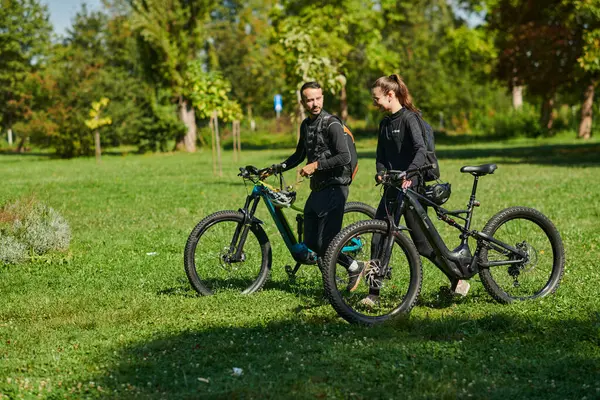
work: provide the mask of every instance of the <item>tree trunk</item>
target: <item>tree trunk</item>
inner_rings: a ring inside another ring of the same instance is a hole
[[[234,121],[236,127],[237,145],[237,150],[241,158],[241,124],[239,120],[235,120],[237,121]]]
[[[25,151],[25,144],[27,137],[28,136],[21,135],[21,137],[17,146],[16,152],[20,153],[24,153]]]
[[[251,131],[255,131],[256,130],[256,126],[255,122],[253,118],[253,109],[251,104],[248,104],[247,107],[248,120],[250,124],[250,129]]]
[[[238,159],[237,150],[237,142],[236,125],[236,121],[233,121],[232,124],[232,129],[233,149],[233,159],[236,163]]]
[[[585,139],[591,139],[592,117],[592,110],[595,88],[593,83],[590,83],[585,92],[584,99],[581,110],[581,121],[579,126],[578,137]]]
[[[554,94],[545,99],[542,105],[541,116],[540,123],[542,127],[548,131],[552,129],[553,123],[553,114]]]
[[[517,110],[521,109],[523,104],[523,93],[522,95],[523,90],[523,86],[519,85],[520,86],[513,86],[512,91],[512,100],[514,109]]]
[[[219,176],[222,177],[222,172],[221,153],[220,138],[218,120],[218,116],[216,110],[213,115],[214,115],[215,138],[215,142],[217,154],[218,172]]]
[[[213,170],[213,174],[215,177],[217,173],[216,166],[216,160],[215,133],[215,114],[213,113],[210,118],[209,124],[211,132],[211,142],[212,158]]]
[[[95,156],[97,163],[100,163],[101,161],[101,148],[100,135],[98,130],[97,129],[94,133],[95,149]]]
[[[348,105],[347,98],[346,85],[344,84],[341,89],[340,100],[340,115],[341,119],[345,122],[348,118]]]
[[[179,139],[176,145],[176,150],[184,150],[188,152],[195,152],[196,150],[197,129],[195,117],[195,112],[189,101],[182,98],[180,98],[179,105],[179,110],[180,118],[187,128],[187,132],[186,135]]]
[[[301,123],[306,117],[304,108],[302,104],[302,97],[299,89],[296,91],[298,103],[298,117],[299,121],[298,122],[297,137],[297,141],[299,141],[300,137],[300,129]]]
[[[9,146],[12,146],[13,142],[13,138],[12,129],[10,128],[8,128],[8,133],[7,131],[8,137],[8,142]]]

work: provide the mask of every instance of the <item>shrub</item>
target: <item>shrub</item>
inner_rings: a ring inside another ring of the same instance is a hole
[[[70,243],[71,234],[69,225],[65,219],[54,209],[32,199],[27,200],[20,200],[13,203],[9,203],[0,208],[0,261],[7,263],[18,263],[33,255],[42,255],[51,251],[62,251],[67,250]]]
[[[474,132],[479,135],[497,138],[507,138],[523,136],[528,137],[536,137],[540,136],[544,133],[539,123],[539,114],[535,107],[527,103],[524,103],[522,109],[518,110],[510,109],[503,111],[498,111],[490,110],[484,114],[478,114],[474,115],[471,121],[471,125]]]
[[[25,260],[27,255],[27,247],[12,236],[5,235],[0,232],[0,263],[15,264],[19,263]]]

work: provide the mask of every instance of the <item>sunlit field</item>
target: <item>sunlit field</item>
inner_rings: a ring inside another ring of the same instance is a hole
[[[0,155],[0,203],[31,195],[62,212],[71,225],[73,237],[69,253],[47,260],[0,267],[0,398],[211,398],[378,398],[586,399],[600,398],[600,142],[520,140],[515,142],[438,146],[442,177],[452,183],[452,195],[445,207],[455,209],[466,207],[473,177],[459,173],[460,166],[495,162],[499,170],[480,179],[473,227],[480,229],[493,214],[514,204],[533,207],[548,215],[560,231],[566,251],[566,273],[556,294],[540,300],[509,305],[496,303],[475,276],[466,299],[452,299],[440,294],[447,281],[431,264],[424,262],[423,290],[409,318],[372,328],[356,327],[342,320],[324,298],[322,281],[316,267],[304,266],[294,282],[289,281],[284,266],[293,262],[263,204],[258,212],[273,247],[273,269],[263,290],[247,296],[227,292],[211,297],[200,297],[191,289],[183,269],[183,249],[189,233],[201,219],[217,210],[242,208],[248,189],[237,175],[239,165],[267,166],[288,156],[292,149],[243,151],[240,161],[234,163],[231,152],[224,151],[223,177],[214,177],[210,149],[193,154],[105,154],[100,165],[93,159],[58,160],[42,155]],[[377,205],[381,193],[374,183],[374,140],[359,142],[360,169],[348,199]],[[456,230],[437,224],[451,248],[459,242]],[[307,198],[309,182],[298,184],[298,205]],[[297,181],[294,171],[286,173],[288,184]]]

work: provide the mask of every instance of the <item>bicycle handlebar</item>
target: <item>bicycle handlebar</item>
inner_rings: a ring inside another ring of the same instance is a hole
[[[240,173],[237,175],[243,178],[243,179],[252,181],[254,184],[258,184],[259,182],[265,180],[268,176],[274,175],[279,177],[279,189],[283,190],[285,186],[285,182],[283,178],[283,169],[285,168],[285,164],[274,164],[269,167],[258,169],[257,167],[250,165],[243,167],[239,167]],[[288,190],[292,188],[289,186]]]
[[[421,167],[410,169],[405,171],[395,170],[388,170],[383,174],[381,184],[390,184],[392,185],[400,183],[403,180],[409,175],[417,173],[421,173],[428,170],[435,168],[437,164],[428,164]]]
[[[244,167],[239,167],[240,172],[238,175],[245,179],[250,179],[253,177],[258,177],[260,178],[266,172],[272,173],[271,168],[269,167],[261,169],[258,169],[257,167],[250,165],[248,165]]]

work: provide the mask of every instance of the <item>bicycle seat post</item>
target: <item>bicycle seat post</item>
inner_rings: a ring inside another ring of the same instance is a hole
[[[467,208],[468,213],[467,214],[465,224],[465,229],[468,231],[470,228],[472,217],[473,207],[480,205],[476,200],[476,193],[479,177],[478,175],[474,175],[474,180],[473,184],[472,191]],[[466,236],[462,238],[462,239],[465,244],[467,240]]]

